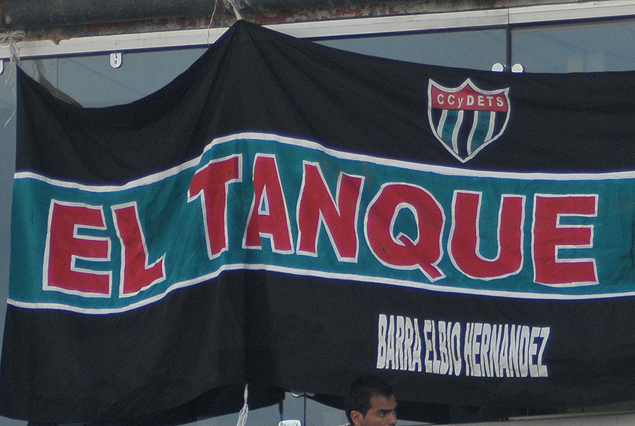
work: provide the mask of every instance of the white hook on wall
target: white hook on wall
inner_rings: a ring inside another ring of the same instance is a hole
[[[121,66],[122,62],[122,53],[120,52],[114,52],[110,54],[110,64],[112,68],[118,68]]]
[[[517,63],[512,66],[512,72],[515,73],[523,73],[524,71],[524,67],[522,64],[518,63]]]

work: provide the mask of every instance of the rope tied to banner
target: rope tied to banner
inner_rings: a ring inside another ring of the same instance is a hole
[[[245,385],[244,394],[244,404],[242,408],[239,413],[237,424],[237,426],[245,426],[247,420],[249,408],[248,405],[248,384]]]
[[[228,2],[232,7],[236,20],[242,20],[243,18],[239,11],[238,7],[235,1],[236,0],[227,0]]]
[[[10,31],[6,30],[1,32],[0,33],[0,44],[5,44],[5,42],[8,42],[10,53],[10,61],[15,64],[19,64],[20,59],[18,51],[16,44],[16,40],[22,40],[25,36],[25,32],[21,30]]]
[[[9,59],[10,65],[5,80],[5,85],[10,85],[13,94],[16,95],[15,87],[16,79],[16,67],[21,63],[16,41],[22,40],[25,36],[25,32],[21,30],[12,31],[6,30],[1,32],[0,33],[0,45],[8,43],[9,49]],[[3,126],[6,127],[16,113],[16,109],[14,109],[11,115]]]

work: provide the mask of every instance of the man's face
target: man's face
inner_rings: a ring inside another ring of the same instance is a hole
[[[364,417],[360,412],[354,411],[351,412],[351,418],[356,426],[395,426],[397,422],[396,411],[397,402],[394,396],[386,397],[377,395],[372,397],[370,401],[371,406]]]

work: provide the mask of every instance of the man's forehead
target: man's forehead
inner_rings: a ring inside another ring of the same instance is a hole
[[[382,395],[374,394],[370,400],[371,406],[372,408],[388,410],[393,410],[396,408],[397,404],[394,394],[388,397]]]

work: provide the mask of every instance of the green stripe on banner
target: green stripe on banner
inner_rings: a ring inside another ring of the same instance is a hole
[[[635,213],[634,172],[595,174],[529,174],[477,171],[396,161],[331,150],[312,142],[264,134],[240,134],[211,142],[202,156],[173,169],[119,186],[88,186],[52,180],[28,172],[15,175],[10,303],[18,306],[72,310],[91,313],[123,311],[158,301],[173,290],[207,281],[230,269],[265,269],[282,273],[348,280],[367,286],[376,283],[440,291],[511,297],[551,299],[613,297],[634,294],[635,280],[632,257],[633,218]]]

